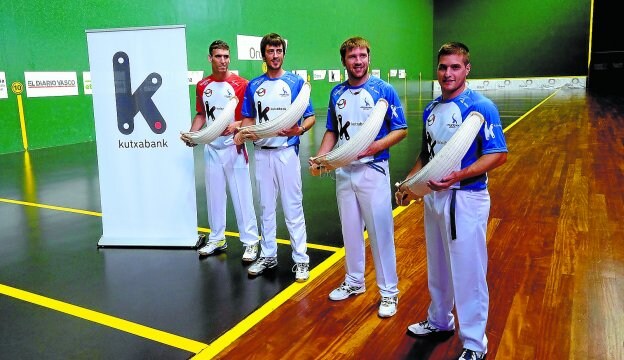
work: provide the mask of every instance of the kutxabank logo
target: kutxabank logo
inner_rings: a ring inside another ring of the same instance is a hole
[[[156,105],[151,98],[162,85],[162,78],[160,74],[153,72],[146,77],[133,94],[132,90],[129,57],[124,51],[119,51],[112,57],[113,67],[118,129],[122,134],[129,135],[134,131],[134,117],[140,112],[143,117],[152,131],[157,134],[161,134],[165,132],[166,128],[166,122]]]

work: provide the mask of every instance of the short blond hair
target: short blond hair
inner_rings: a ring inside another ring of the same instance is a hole
[[[464,57],[464,65],[468,65],[470,62],[470,53],[468,47],[464,44],[460,42],[449,42],[442,45],[439,50],[437,58],[439,62],[441,56],[450,55],[460,55]]]
[[[352,49],[361,47],[367,49],[367,52],[370,56],[370,47],[369,42],[365,39],[361,37],[351,37],[343,42],[340,48],[340,52],[342,61],[344,62],[347,50],[352,50]]]

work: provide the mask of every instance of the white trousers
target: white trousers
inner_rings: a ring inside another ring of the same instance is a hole
[[[219,150],[206,145],[204,152],[206,165],[205,170],[205,183],[206,187],[208,219],[211,229],[209,236],[209,241],[217,241],[225,239],[227,203],[226,183],[231,196],[241,242],[247,246],[259,241],[257,220],[254,208],[253,197],[248,164],[242,151],[238,153],[234,145]]]
[[[289,233],[292,250],[292,260],[297,263],[309,263],[309,257],[307,253],[307,234],[302,202],[303,201],[300,160],[293,146],[285,148],[275,149],[261,149],[257,146],[254,152],[257,193],[259,197],[261,218],[261,257],[277,257],[276,226],[276,214],[277,198],[280,194],[282,208]]]
[[[487,257],[486,235],[490,206],[490,197],[487,189],[479,191],[456,190],[456,197],[454,209],[456,238],[452,239],[451,209],[452,191],[450,190],[430,193],[424,197],[425,215],[425,229],[427,253],[428,283],[431,299],[431,303],[428,310],[428,320],[436,327],[443,330],[454,329],[454,317],[451,311],[455,305],[458,318],[459,335],[464,347],[481,352],[487,352],[487,337],[485,333],[488,315],[489,295],[486,279],[488,258]]]
[[[336,193],[346,257],[346,272],[345,283],[354,286],[364,285],[365,261],[365,245],[363,233],[365,227],[368,232],[375,270],[377,285],[382,296],[394,296],[398,294],[398,278],[396,270],[396,258],[394,240],[394,224],[392,214],[389,168],[388,161],[375,163],[385,171],[385,175],[379,171],[365,164],[348,165],[336,170]]]

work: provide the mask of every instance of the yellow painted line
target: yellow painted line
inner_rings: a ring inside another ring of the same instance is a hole
[[[591,58],[592,51],[593,31],[593,24],[594,4],[594,0],[591,0],[590,13],[589,33],[589,37],[588,58],[588,65],[587,63],[588,69],[588,73],[590,72]]]
[[[22,134],[22,138],[24,150],[28,150],[28,143],[26,131],[25,121],[23,107],[22,99],[21,95],[17,95],[18,108],[20,121],[20,125]]]
[[[407,206],[411,205],[414,201],[412,201],[406,206],[397,206],[394,210],[393,208],[392,215],[393,213],[393,218],[397,216],[407,208]]]
[[[24,154],[24,192],[23,190],[25,200],[30,201],[36,200],[36,184],[34,178],[31,159],[30,158],[29,150],[25,150],[23,154]]]
[[[535,106],[523,115],[508,126],[503,130],[504,133],[511,129],[514,126],[522,120],[528,115],[547,101],[552,97],[559,92],[559,89]]]
[[[312,249],[328,251],[333,252],[337,252],[342,250],[344,248],[340,247],[327,246],[325,245],[315,244],[307,243],[307,247]]]
[[[312,244],[308,242],[306,245],[307,247],[308,248],[327,251],[334,252],[340,251],[342,248],[317,244]],[[277,239],[277,243],[286,245],[290,245],[291,243],[289,240]]]
[[[175,335],[115,317],[74,305],[32,293],[8,286],[0,284],[0,293],[21,300],[37,305],[61,312],[96,323],[116,329],[167,345],[194,353],[197,353],[206,347],[207,344]]]
[[[20,205],[35,207],[53,210],[75,213],[86,215],[95,216],[102,216],[102,214],[98,212],[69,208],[50,205],[40,204],[35,203],[16,200],[0,198],[0,202],[2,202]]]
[[[344,248],[341,249],[329,257],[310,272],[310,279],[304,283],[293,283],[270,300],[217,339],[191,359],[197,360],[206,359],[210,359],[223,350],[279,307],[311,282],[315,278],[319,276],[344,257]]]
[[[341,248],[323,245],[307,243],[307,247],[313,249],[328,251],[333,252],[339,251]],[[240,233],[224,231],[226,236],[235,237],[240,237]],[[286,245],[290,245],[292,243],[288,240],[280,239],[276,239],[277,243]],[[210,229],[206,228],[199,227],[198,229],[203,232],[210,233],[211,231]]]
[[[50,205],[41,204],[23,201],[1,198],[0,197],[0,202],[2,202],[20,205],[35,207],[53,210],[75,213],[93,216],[97,216],[101,217],[102,213],[97,212],[77,209]],[[327,251],[336,252],[341,248],[323,245],[313,244],[307,243],[308,248]],[[240,233],[226,231],[225,235],[233,237],[240,237]],[[204,232],[209,233],[212,231],[208,228],[198,227],[199,232]],[[277,239],[278,243],[290,245],[290,241],[287,240]]]

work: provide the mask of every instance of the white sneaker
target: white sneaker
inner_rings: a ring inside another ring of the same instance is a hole
[[[486,354],[482,352],[479,352],[465,348],[464,347],[463,351],[458,360],[481,360],[485,359]]]
[[[378,313],[380,317],[384,318],[393,316],[397,312],[398,300],[398,296],[387,297],[383,296],[380,304]]]
[[[248,273],[251,275],[258,275],[262,273],[266,269],[270,269],[276,267],[278,263],[276,257],[261,257],[251,265],[248,269]]]
[[[308,280],[309,278],[309,264],[307,263],[297,263],[293,266],[292,271],[295,272],[295,280],[298,282],[304,282]]]
[[[453,335],[454,329],[445,330],[439,329],[431,324],[427,319],[423,321],[409,325],[408,328],[409,333],[416,336],[423,337],[431,335],[435,335],[448,336]]]
[[[257,242],[254,244],[245,246],[245,250],[242,259],[245,262],[251,262],[256,260],[258,255],[258,244]]]
[[[349,285],[344,281],[339,287],[332,291],[329,295],[329,299],[336,301],[347,299],[349,296],[354,295],[360,294],[365,292],[365,286],[363,285],[359,287],[354,287]]]
[[[198,252],[200,256],[207,256],[212,254],[217,250],[225,250],[227,247],[227,243],[225,239],[218,241],[211,241],[207,242],[205,246],[199,249]]]

